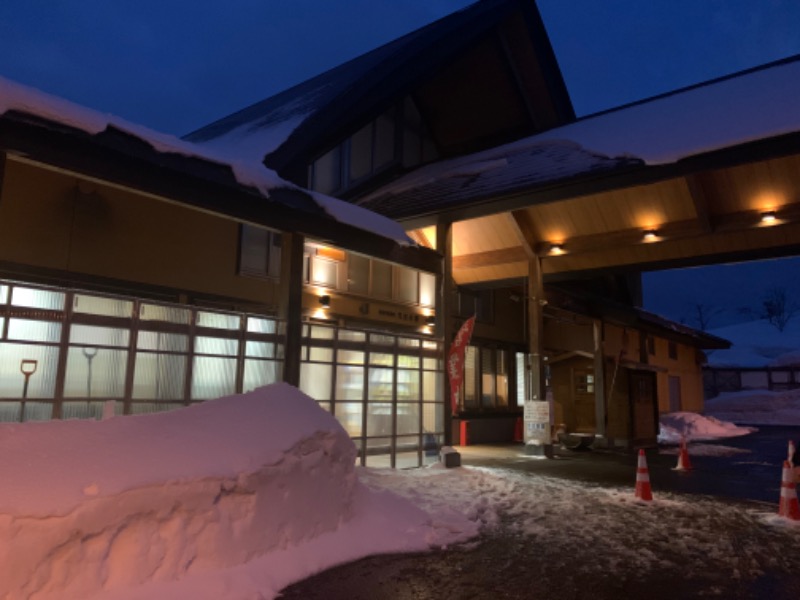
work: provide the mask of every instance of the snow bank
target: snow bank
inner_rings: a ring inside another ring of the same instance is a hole
[[[705,413],[719,419],[752,425],[800,425],[800,390],[782,391],[754,390],[725,393],[705,401]]]
[[[352,516],[356,479],[353,467],[356,451],[337,421],[319,408],[313,400],[283,383],[246,394],[163,414],[113,419],[99,422],[79,421],[33,423],[0,426],[0,481],[6,482],[0,494],[0,561],[4,572],[0,580],[0,597],[12,600],[47,594],[60,598],[85,598],[98,591],[157,581],[175,580],[188,573],[235,566],[267,552],[319,536]]]
[[[687,442],[695,440],[709,440],[747,435],[757,430],[750,427],[740,427],[730,422],[726,422],[709,416],[705,416],[690,412],[677,412],[660,415],[660,428],[658,438],[659,443],[672,444],[680,443],[681,438],[685,438]]]

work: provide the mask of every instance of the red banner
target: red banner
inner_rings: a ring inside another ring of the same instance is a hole
[[[475,317],[473,314],[460,328],[454,340],[448,353],[447,362],[447,370],[449,378],[451,394],[452,413],[455,415],[458,411],[458,394],[462,383],[464,368],[466,347],[469,343],[472,333],[475,321]]]

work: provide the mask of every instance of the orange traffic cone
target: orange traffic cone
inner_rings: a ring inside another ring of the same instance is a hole
[[[788,461],[784,461],[783,465],[781,489],[779,508],[778,515],[796,521],[800,520],[800,506],[797,495],[792,464]]]
[[[643,449],[639,449],[636,479],[635,497],[645,501],[653,501],[652,492],[650,484],[648,467],[647,466],[645,453]]]
[[[686,441],[684,437],[682,437],[681,440],[680,448],[677,466],[676,465],[675,470],[691,470],[692,468],[688,452]]]
[[[790,440],[788,443],[788,452],[787,459],[793,467],[794,466],[800,466],[800,465],[793,465],[793,461],[795,452],[795,446],[794,442]]]

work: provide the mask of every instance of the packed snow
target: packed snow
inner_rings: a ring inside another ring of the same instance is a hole
[[[172,412],[89,421],[55,421],[0,425],[0,530],[0,596],[6,600],[127,600],[189,598],[196,600],[273,599],[287,585],[332,566],[374,554],[421,551],[460,544],[503,527],[511,519],[518,530],[545,543],[564,536],[590,536],[598,559],[584,567],[601,571],[623,563],[645,569],[688,556],[703,556],[732,573],[742,565],[719,542],[720,517],[713,502],[660,493],[652,509],[644,511],[629,489],[592,488],[588,504],[586,484],[498,469],[467,467],[446,469],[441,465],[407,471],[355,468],[356,450],[339,423],[310,398],[287,384],[276,384],[242,395],[224,398]],[[665,416],[661,427],[670,439],[716,440],[752,431],[713,418],[683,413]],[[764,515],[733,509],[725,518],[750,525],[785,525]],[[664,548],[645,553],[633,551],[640,536],[663,541]],[[663,534],[665,524],[687,533],[678,542]],[[635,531],[626,523],[638,519]]]

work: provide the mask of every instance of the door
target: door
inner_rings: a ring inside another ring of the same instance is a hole
[[[631,424],[632,429],[631,436],[632,447],[653,446],[657,444],[658,425],[656,387],[656,380],[655,373],[644,371],[633,371],[629,372],[629,395],[632,413]]]
[[[574,431],[580,433],[595,433],[596,422],[595,399],[595,380],[593,367],[588,367],[584,368],[574,368],[572,371],[572,396],[574,411],[575,423],[575,427]]]
[[[669,412],[677,412],[682,410],[681,391],[681,384],[679,376],[669,376]]]

